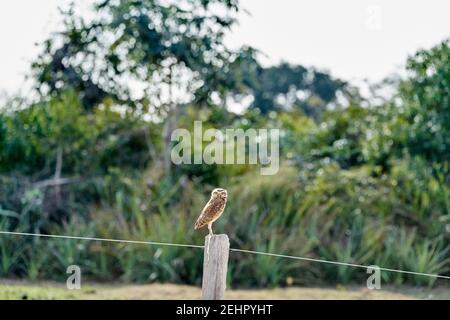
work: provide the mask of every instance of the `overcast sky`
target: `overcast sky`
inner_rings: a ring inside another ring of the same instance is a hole
[[[330,71],[333,75],[356,83],[364,79],[378,81],[393,72],[399,71],[407,56],[419,48],[428,48],[450,36],[450,0],[275,0],[241,0],[241,4],[250,14],[241,13],[240,22],[229,36],[227,42],[232,48],[246,43],[257,48],[267,55],[263,62],[268,65],[282,60]],[[30,61],[38,52],[35,43],[43,41],[52,31],[58,30],[58,5],[68,2],[64,0],[16,0],[0,2],[0,40],[2,45],[0,52],[0,90],[13,94],[24,88],[24,77],[29,69]],[[77,0],[86,4],[89,0]]]

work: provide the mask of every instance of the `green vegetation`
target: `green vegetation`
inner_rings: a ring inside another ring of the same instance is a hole
[[[450,42],[446,40],[429,50],[422,50],[407,60],[407,77],[386,85],[395,94],[383,102],[363,98],[347,83],[317,70],[286,64],[265,68],[258,64],[258,52],[250,47],[232,51],[222,46],[223,37],[235,21],[234,15],[239,8],[237,1],[197,0],[188,2],[190,7],[164,6],[155,1],[100,1],[92,20],[84,20],[71,8],[66,14],[65,32],[55,35],[44,44],[42,53],[33,65],[33,72],[40,95],[36,101],[15,99],[2,106],[0,116],[0,230],[197,244],[203,244],[204,233],[194,231],[193,224],[214,187],[219,186],[229,189],[229,202],[223,218],[216,223],[215,231],[229,234],[232,247],[432,273],[450,276],[450,103]],[[201,283],[202,254],[196,249],[117,244],[0,235],[0,277],[17,277],[31,279],[65,279],[67,265],[78,264],[88,278],[101,281]],[[280,171],[274,176],[262,176],[255,165],[173,165],[170,161],[170,133],[176,127],[191,128],[194,120],[202,120],[205,128],[282,128]],[[366,281],[366,270],[231,252],[229,280],[233,286],[318,285]],[[434,285],[434,278],[382,272],[383,281],[393,284]],[[230,113],[226,107],[226,100],[242,101],[250,96],[252,102],[242,114]],[[225,16],[206,14],[211,5],[222,5]]]

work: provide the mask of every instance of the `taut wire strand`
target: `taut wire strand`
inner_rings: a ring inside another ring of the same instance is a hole
[[[96,241],[120,243],[135,244],[141,244],[163,246],[185,247],[192,248],[205,248],[201,245],[174,243],[150,241],[116,239],[92,237],[71,236],[63,235],[40,234],[36,233],[15,232],[5,231],[0,231],[0,234],[11,235],[30,236],[50,238],[68,239],[77,240]],[[344,266],[354,267],[367,269],[376,267],[374,266],[368,266],[359,264],[335,261],[288,255],[256,251],[232,248],[230,248],[230,252],[236,252],[263,255],[275,257],[322,263]],[[423,276],[445,279],[450,279],[450,276],[446,276],[428,273],[415,272],[411,271],[387,268],[377,266],[378,269],[383,271],[400,273]]]

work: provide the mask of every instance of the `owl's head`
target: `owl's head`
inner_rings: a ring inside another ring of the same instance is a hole
[[[212,197],[219,197],[225,199],[227,198],[227,190],[226,190],[222,188],[215,188],[212,192]]]

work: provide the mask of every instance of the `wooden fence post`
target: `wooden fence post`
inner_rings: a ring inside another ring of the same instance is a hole
[[[226,284],[227,267],[229,254],[229,239],[227,235],[223,234],[217,235],[207,235],[205,240],[203,272],[202,287],[202,296],[203,300],[220,300],[224,299]]]

